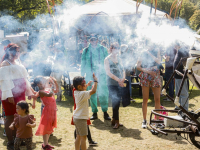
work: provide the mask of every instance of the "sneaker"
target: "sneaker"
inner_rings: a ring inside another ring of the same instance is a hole
[[[4,125],[4,121],[1,117],[0,122],[0,124],[3,125]]]
[[[147,128],[147,123],[148,122],[144,121],[142,123],[142,128],[145,129]]]
[[[14,150],[14,142],[8,142],[7,145],[7,150]]]
[[[107,120],[111,120],[111,119],[106,111],[105,113],[104,111],[104,119]]]
[[[89,119],[92,120],[98,119],[97,113],[93,113],[92,117]]]
[[[6,133],[4,129],[3,136],[6,137]]]
[[[172,101],[168,98],[164,98],[163,101]]]
[[[94,141],[89,141],[89,145],[92,146],[98,145],[98,143]]]
[[[54,149],[54,146],[53,146],[49,144],[48,145],[49,147],[53,149]]]
[[[165,128],[164,124],[158,123],[157,125],[156,123],[156,128],[164,129]]]
[[[180,108],[174,108],[174,110],[180,110]]]
[[[44,144],[42,144],[42,149],[45,150],[52,150],[51,146],[49,145],[44,146]]]
[[[130,102],[135,102],[135,100],[131,98],[130,97]]]

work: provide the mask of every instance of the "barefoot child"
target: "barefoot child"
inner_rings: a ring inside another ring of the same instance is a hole
[[[36,125],[34,120],[34,116],[33,115],[29,115],[29,106],[27,102],[25,101],[19,101],[16,106],[16,110],[17,114],[14,114],[14,122],[8,127],[13,130],[14,130],[15,127],[17,129],[16,133],[16,137],[14,141],[14,149],[16,150],[20,150],[20,146],[23,141],[25,142],[27,149],[28,150],[32,150],[32,135],[33,137],[32,131],[32,127],[33,129]]]
[[[53,134],[53,129],[57,127],[57,117],[56,110],[57,112],[56,102],[53,94],[59,92],[58,91],[58,85],[55,78],[51,77],[49,78],[55,83],[56,87],[56,90],[54,90],[54,93],[51,90],[45,90],[45,85],[47,81],[47,80],[45,77],[39,76],[34,79],[34,86],[36,86],[36,84],[39,88],[38,97],[39,95],[45,107],[43,109],[40,122],[37,130],[35,135],[38,136],[43,136],[43,141],[42,148],[45,150],[50,150],[54,148],[54,147],[48,144],[49,137],[52,132]]]
[[[86,150],[86,136],[88,135],[87,120],[89,117],[88,103],[88,99],[90,99],[90,96],[94,94],[96,92],[97,86],[98,80],[97,82],[97,78],[93,73],[94,85],[91,90],[87,91],[86,92],[87,86],[85,82],[84,77],[78,76],[73,79],[73,85],[75,88],[74,94],[76,106],[76,108],[73,113],[73,121],[75,125],[76,129],[76,132],[77,136],[75,142],[75,150],[80,150],[80,146],[81,146],[81,150]]]

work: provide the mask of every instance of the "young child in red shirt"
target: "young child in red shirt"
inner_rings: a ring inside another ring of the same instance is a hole
[[[33,137],[32,131],[32,127],[33,129],[36,125],[35,120],[34,122],[34,117],[33,115],[29,115],[29,107],[27,102],[25,101],[19,101],[16,106],[16,110],[17,114],[14,115],[14,122],[8,127],[13,130],[16,128],[17,129],[16,133],[16,137],[14,143],[14,149],[16,150],[20,150],[20,146],[23,141],[25,142],[27,149],[28,150],[32,150],[32,135]]]

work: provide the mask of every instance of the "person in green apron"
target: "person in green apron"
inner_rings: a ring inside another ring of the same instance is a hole
[[[97,95],[101,106],[101,108],[104,113],[104,119],[107,120],[111,120],[107,112],[108,108],[108,94],[109,96],[108,90],[106,77],[106,73],[104,67],[104,60],[108,55],[107,49],[98,43],[98,39],[97,35],[93,34],[92,34],[90,38],[90,42],[89,46],[84,49],[82,54],[81,61],[81,75],[86,77],[85,78],[86,82],[88,82],[94,78],[92,76],[94,72],[98,79],[98,82],[97,93],[93,94],[90,99],[90,106],[91,104],[93,114],[91,118],[89,119],[94,120],[98,118],[97,113],[98,112],[97,105]],[[89,90],[91,89],[91,86],[90,86],[86,89]]]

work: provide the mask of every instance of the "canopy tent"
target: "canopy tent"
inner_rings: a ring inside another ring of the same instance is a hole
[[[102,34],[108,34],[115,33],[119,29],[117,24],[111,24],[117,21],[112,20],[120,17],[126,20],[129,19],[134,16],[137,18],[136,15],[136,2],[131,0],[95,0],[93,1],[88,3],[81,6],[76,6],[66,12],[68,14],[65,18],[65,20],[67,16],[71,16],[71,20],[74,20],[73,27],[79,31],[84,30],[90,33],[97,32],[101,33]],[[141,4],[139,8],[139,13],[141,12],[146,13],[150,13],[150,7],[145,5]],[[164,17],[165,13],[160,11],[157,11],[156,16],[160,16]]]
[[[70,13],[75,13],[80,16],[81,15],[86,15],[93,16],[97,14],[100,15],[104,15],[108,14],[110,16],[127,15],[135,14],[136,12],[136,2],[132,0],[95,0],[91,2],[84,5],[75,7],[70,10]],[[139,8],[139,12],[143,12],[146,11],[150,12],[150,7],[145,5],[141,4]],[[158,10],[157,15],[162,15],[166,14]]]

